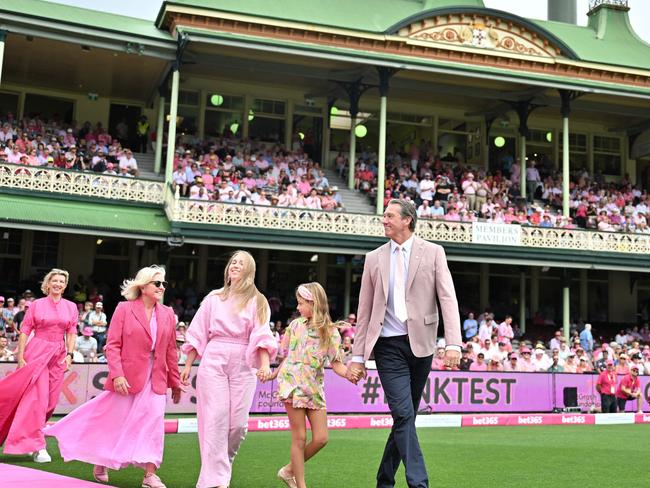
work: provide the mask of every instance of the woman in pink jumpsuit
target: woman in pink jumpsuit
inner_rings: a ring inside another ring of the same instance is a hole
[[[233,460],[246,433],[249,412],[256,386],[256,374],[254,368],[258,368],[257,377],[263,380],[268,379],[271,373],[269,366],[277,351],[277,342],[269,327],[270,310],[266,299],[254,285],[255,263],[251,255],[244,251],[236,251],[226,265],[224,276],[224,287],[209,294],[204,300],[196,314],[186,334],[186,342],[182,349],[187,355],[186,364],[180,378],[187,384],[192,363],[197,356],[201,357],[197,378],[197,407],[198,431],[201,459],[201,471],[196,488],[227,487],[230,483]]]
[[[32,302],[21,325],[17,356],[18,369],[0,381],[0,444],[5,443],[4,454],[20,454],[33,453],[35,462],[48,462],[52,460],[47,452],[43,428],[54,410],[63,384],[64,374],[71,363],[75,343],[78,312],[74,303],[61,297],[68,283],[68,271],[53,269],[45,276],[41,288],[46,297],[38,299]]]
[[[164,443],[164,418],[167,388],[171,387],[173,402],[178,403],[181,394],[175,338],[175,318],[172,309],[160,303],[166,286],[164,269],[157,266],[150,266],[140,270],[134,279],[125,281],[121,293],[128,300],[118,304],[111,320],[105,352],[108,361],[109,373],[103,393],[79,407],[57,423],[45,429],[45,434],[57,437],[61,454],[65,461],[76,460],[94,464],[93,475],[97,481],[108,482],[108,469],[120,469],[129,465],[141,467],[145,472],[141,487],[166,488],[155,472],[162,462]]]

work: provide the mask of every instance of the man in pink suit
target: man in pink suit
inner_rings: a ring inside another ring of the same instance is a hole
[[[440,302],[446,343],[444,363],[449,369],[458,366],[461,353],[461,335],[459,311],[453,283],[442,247],[414,236],[417,217],[415,207],[408,202],[400,200],[390,200],[383,215],[385,234],[391,241],[366,255],[360,293],[352,361],[348,367],[348,379],[355,382],[366,375],[364,363],[373,353],[384,392],[394,421],[377,474],[377,488],[387,488],[395,486],[395,475],[401,460],[404,464],[409,488],[428,488],[428,478],[415,427],[415,418],[424,388],[430,371],[437,338],[438,314],[436,299]]]

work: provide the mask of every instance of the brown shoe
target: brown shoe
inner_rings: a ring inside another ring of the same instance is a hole
[[[288,473],[286,469],[286,466],[284,466],[277,472],[277,477],[286,484],[288,488],[297,488],[297,484],[294,476]]]

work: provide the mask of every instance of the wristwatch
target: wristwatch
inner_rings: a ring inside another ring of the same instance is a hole
[[[71,352],[67,352],[67,356],[68,356],[72,359],[74,358],[74,354]]]

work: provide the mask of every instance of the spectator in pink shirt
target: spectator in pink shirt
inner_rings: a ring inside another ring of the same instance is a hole
[[[252,170],[246,170],[246,175],[241,181],[245,186],[248,190],[251,190],[257,186],[257,182],[255,178],[254,179]]]
[[[564,372],[567,373],[576,373],[577,371],[578,366],[576,362],[576,357],[574,352],[570,352],[568,356],[564,365]]]
[[[627,360],[628,362],[628,357],[626,353],[621,353],[619,356],[619,361],[615,369],[617,374],[620,375],[625,375],[629,374],[629,370]]]
[[[507,361],[504,363],[503,370],[509,372],[514,372],[519,371],[518,366],[518,358],[516,354],[517,353],[512,352],[510,353],[509,353]]]
[[[477,356],[476,361],[471,364],[469,368],[470,371],[486,371],[488,370],[488,366],[484,359],[485,357],[484,353],[483,352],[479,352]]]
[[[511,341],[514,337],[512,326],[512,320],[513,320],[511,315],[506,315],[504,320],[498,327],[498,342],[503,342],[510,347]]]
[[[445,370],[444,358],[445,354],[445,348],[443,347],[438,347],[436,351],[436,354],[432,362],[431,370]]]
[[[318,194],[318,191],[314,188],[312,188],[309,195],[306,199],[306,202],[307,208],[321,210],[322,208],[321,204],[321,200]]]
[[[301,177],[300,182],[297,183],[297,188],[300,193],[301,194],[305,196],[309,194],[312,190],[311,184],[309,182],[305,173]]]
[[[534,363],[531,358],[531,350],[527,347],[523,347],[520,352],[521,352],[520,360],[519,361],[518,370],[524,372],[532,372],[536,371],[536,367]]]
[[[499,372],[504,371],[504,367],[501,362],[499,358],[499,356],[495,355],[491,357],[487,367],[487,371]]]

